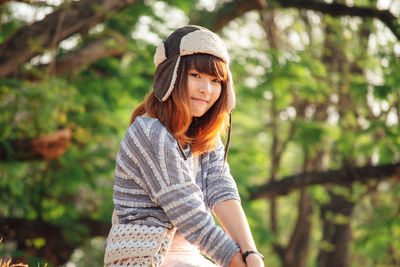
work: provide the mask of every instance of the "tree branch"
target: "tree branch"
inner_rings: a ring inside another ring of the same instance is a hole
[[[344,4],[336,3],[328,3],[316,1],[302,0],[274,0],[282,7],[287,8],[294,7],[292,8],[312,10],[326,14],[334,17],[347,15],[350,16],[355,16],[365,18],[375,18],[379,20],[385,24],[392,32],[399,41],[400,39],[400,26],[397,18],[388,10],[381,10],[373,8],[362,7],[352,6],[348,6]]]
[[[311,0],[274,0],[275,3],[284,8],[293,8],[311,10],[327,14],[334,17],[339,16],[355,16],[365,18],[376,18],[386,25],[392,32],[399,41],[400,39],[400,29],[399,20],[388,10],[381,10],[374,8],[352,6],[336,3],[328,3]],[[231,21],[242,15],[246,12],[253,10],[261,10],[266,8],[266,1],[262,0],[235,0],[225,4],[220,8],[215,11],[210,12],[206,11],[201,11],[191,14],[190,22],[194,24],[200,24],[213,30],[218,31]],[[269,9],[273,9],[273,6],[268,6]]]
[[[190,24],[201,25],[210,29],[210,30],[218,32],[226,25],[231,21],[241,16],[248,11],[255,10],[260,10],[265,8],[266,4],[265,0],[235,0],[226,3],[216,10],[211,12],[203,10],[195,12],[190,15]]]
[[[28,0],[0,0],[0,4],[5,4],[9,2],[18,2],[25,3],[31,5],[40,6],[55,7],[57,6],[47,3],[47,1],[43,0],[32,1]]]
[[[49,73],[51,76],[55,76],[64,75],[72,72],[78,69],[83,66],[85,66],[97,61],[102,58],[115,56],[119,56],[123,55],[126,51],[124,45],[126,41],[121,38],[115,38],[112,37],[108,38],[96,39],[85,46],[78,49],[70,52],[57,59],[55,62],[51,72]],[[29,71],[19,73],[16,77],[20,79],[29,80],[33,81],[42,79],[41,74],[46,72],[44,71],[48,68],[49,64],[43,64],[36,67],[39,71],[39,76],[37,71],[33,72]]]
[[[368,180],[372,179],[383,180],[395,176],[400,177],[400,161],[399,163],[376,166],[366,166],[352,169],[346,168],[339,170],[333,170],[325,172],[317,172],[303,173],[296,175],[284,177],[284,178],[278,181],[270,182],[261,186],[250,194],[250,199],[266,198],[270,198],[289,194],[292,191],[309,186],[315,185],[332,184],[346,184],[356,182],[366,183]]]
[[[73,51],[58,59],[55,64],[55,70],[54,75],[62,75],[71,72],[76,69],[82,66],[95,62],[104,57],[117,56],[124,54],[126,51],[123,45],[124,41],[120,39],[112,38],[108,38],[106,39],[100,39],[93,41],[86,46],[79,49],[75,51]]]
[[[58,10],[48,15],[42,20],[21,28],[12,36],[1,45],[0,50],[0,79],[18,70],[19,66],[26,62],[30,59],[39,54],[45,49],[51,47],[53,41],[57,44],[61,41],[75,34],[86,30],[102,21],[106,20],[113,12],[117,12],[128,6],[137,2],[139,0],[82,0],[77,3],[75,2],[69,6]],[[58,35],[53,40],[59,18],[64,13],[65,18],[62,24]]]

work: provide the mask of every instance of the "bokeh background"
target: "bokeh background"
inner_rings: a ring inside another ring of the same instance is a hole
[[[239,188],[243,204],[259,250],[265,255],[266,266],[308,267],[387,266],[400,266],[400,30],[400,0],[199,0],[195,1],[117,0],[52,0],[12,1],[2,0],[1,4],[0,51],[0,258],[37,266],[102,266],[104,243],[111,222],[113,174],[119,143],[128,126],[131,113],[151,89],[154,70],[153,57],[156,46],[176,28],[188,24],[202,25],[216,32],[226,43],[232,60],[231,67],[237,91],[238,105],[233,114],[233,134],[228,161]]]

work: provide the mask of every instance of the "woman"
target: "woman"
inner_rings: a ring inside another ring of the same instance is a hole
[[[156,69],[153,90],[133,113],[130,126],[122,141],[117,157],[114,184],[114,204],[113,225],[108,238],[105,257],[105,266],[216,266],[202,256],[200,251],[220,266],[263,266],[262,256],[257,251],[241,205],[236,185],[225,162],[227,153],[219,137],[227,127],[231,112],[235,106],[234,88],[229,67],[229,59],[227,51],[219,37],[207,29],[197,26],[186,26],[175,30],[157,49],[154,58]],[[226,232],[215,224],[211,211],[215,214]]]

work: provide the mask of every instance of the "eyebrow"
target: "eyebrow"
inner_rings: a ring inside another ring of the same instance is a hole
[[[189,68],[188,71],[188,73],[192,71],[200,73],[210,75],[208,76],[212,76],[218,79],[220,79],[218,76],[218,75],[211,74],[197,70],[196,68]]]

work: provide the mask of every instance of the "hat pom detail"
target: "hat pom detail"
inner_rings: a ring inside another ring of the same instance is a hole
[[[164,44],[164,42],[162,42],[157,46],[156,51],[154,57],[154,63],[156,67],[160,64],[167,59],[166,56]]]

